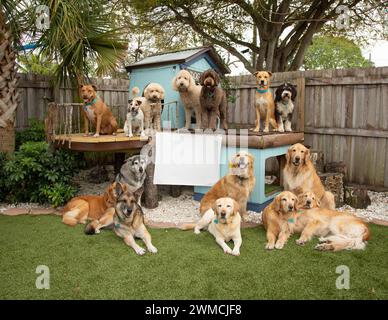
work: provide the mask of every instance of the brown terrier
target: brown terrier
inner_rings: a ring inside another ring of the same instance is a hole
[[[84,122],[85,136],[89,135],[89,121],[96,126],[96,132],[93,137],[97,137],[101,134],[115,134],[118,127],[117,122],[113,115],[111,111],[102,100],[102,99],[98,97],[96,91],[97,89],[95,85],[80,85],[80,93],[81,97],[85,103],[83,107],[84,117]]]

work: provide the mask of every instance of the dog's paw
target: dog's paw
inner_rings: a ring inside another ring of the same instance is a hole
[[[249,215],[247,214],[243,215],[242,218],[243,222],[249,222]]]
[[[148,251],[154,254],[158,252],[157,248],[155,246],[151,245],[150,247],[149,245]]]
[[[268,133],[269,132],[269,128],[265,128],[263,131],[264,133]]]
[[[329,243],[320,243],[322,244],[317,244],[315,247],[316,250],[323,251],[330,251],[334,249],[332,245]]]
[[[275,246],[273,245],[275,244],[271,244],[267,243],[265,247],[265,249],[269,250],[273,250]]]
[[[144,255],[146,252],[146,250],[140,247],[138,248],[136,248],[135,251],[137,255]]]
[[[101,233],[101,230],[100,229],[96,229],[95,232],[95,234],[97,234]]]
[[[290,128],[288,128],[284,131],[288,132],[292,132],[292,129]]]
[[[281,128],[279,129],[278,130],[278,131],[283,133],[285,131],[283,130],[285,129]]]
[[[197,227],[194,228],[194,233],[198,235],[199,234],[201,233],[200,229]]]
[[[230,253],[234,256],[240,256],[240,251],[237,249],[233,249],[232,253]]]
[[[284,243],[280,243],[278,241],[275,245],[275,248],[278,249],[279,249],[279,250],[284,248]]]
[[[97,133],[93,135],[93,137],[97,137],[101,136]]]
[[[296,242],[298,245],[305,245],[306,241],[302,239],[297,239]]]
[[[87,133],[83,134],[84,137],[88,137],[89,135],[89,133]]]
[[[321,237],[317,240],[319,240],[319,243],[324,243],[328,242],[328,239],[325,237]]]
[[[228,247],[224,249],[224,253],[227,254],[232,254],[232,250]]]
[[[130,134],[131,133],[127,134],[127,137],[131,138],[132,136],[133,138],[133,134],[132,133]]]

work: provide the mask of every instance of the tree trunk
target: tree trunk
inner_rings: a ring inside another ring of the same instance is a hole
[[[17,91],[16,64],[16,54],[12,48],[12,36],[10,30],[5,22],[5,16],[0,5],[0,69],[3,71],[0,75],[0,152],[12,153],[15,147],[14,132],[14,125],[16,110],[19,100],[19,94]]]

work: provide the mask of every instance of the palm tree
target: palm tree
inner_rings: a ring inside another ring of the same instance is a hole
[[[16,54],[13,48],[14,43],[18,40],[15,23],[13,24],[14,20],[10,19],[11,13],[15,18],[20,12],[20,7],[16,5],[15,1],[11,0],[2,0],[0,3],[0,152],[13,152],[14,148],[14,125],[16,110],[19,99],[19,95],[17,91],[16,64]]]
[[[117,26],[108,0],[42,0],[39,4],[48,6],[50,14],[49,28],[45,30],[36,30],[35,23],[37,18],[34,5],[29,1],[16,5],[16,0],[1,0],[0,9],[0,67],[3,71],[0,75],[0,151],[13,151],[13,145],[8,141],[13,141],[14,131],[14,122],[18,100],[16,70],[16,54],[12,49],[15,45],[12,36],[16,39],[22,34],[29,30],[28,35],[36,43],[39,53],[46,56],[59,63],[55,73],[55,81],[64,81],[69,78],[78,84],[82,84],[90,71],[90,60],[95,61],[97,75],[103,75],[113,71],[126,56],[127,46],[123,32]],[[15,28],[9,28],[12,22]],[[4,142],[8,142],[8,146]]]

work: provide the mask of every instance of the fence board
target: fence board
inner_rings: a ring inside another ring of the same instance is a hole
[[[303,78],[305,83],[304,103],[300,102],[301,94],[297,98],[296,106],[303,105],[304,109],[304,123],[298,124],[299,112],[296,108],[293,120],[293,128],[298,128],[304,124],[305,143],[313,148],[324,152],[326,161],[344,161],[348,168],[349,180],[356,183],[362,183],[388,187],[388,66],[380,68],[347,69],[339,70],[315,70],[292,72],[287,72],[280,74],[274,73],[271,89],[275,90],[282,82],[287,81],[297,85],[299,78]],[[255,78],[251,76],[229,78],[233,89],[230,94],[239,96],[242,91],[255,90]],[[228,121],[239,124],[240,119],[246,119],[244,112],[249,114],[248,118],[251,125],[254,123],[255,117],[251,110],[245,111],[244,106],[240,106],[242,114],[229,114]]]

